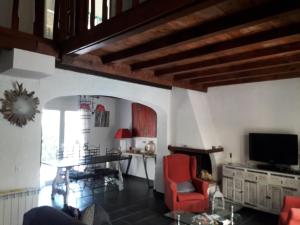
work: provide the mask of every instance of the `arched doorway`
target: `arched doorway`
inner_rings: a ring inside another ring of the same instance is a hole
[[[147,143],[152,140],[157,145],[157,116],[154,110],[142,104],[118,98],[104,96],[95,95],[91,96],[68,96],[55,98],[47,102],[44,106],[42,118],[42,161],[55,160],[59,157],[72,155],[76,156],[84,145],[91,146],[99,146],[99,155],[104,155],[108,151],[119,148],[120,143],[114,139],[115,133],[118,129],[123,128],[131,130],[133,135],[131,139],[125,141],[129,142],[125,149],[120,149],[123,151],[133,150],[143,152]],[[146,175],[144,171],[142,158],[133,157],[129,170],[129,174],[135,176],[145,178]],[[41,182],[49,184],[55,175],[56,171],[46,166],[42,165],[41,172]],[[148,172],[147,174],[152,181],[155,177],[155,165],[154,161],[150,161],[146,167]],[[99,124],[99,112],[101,112],[100,116],[106,115],[106,122],[101,119]],[[127,165],[127,160],[122,165],[124,173],[126,171]]]

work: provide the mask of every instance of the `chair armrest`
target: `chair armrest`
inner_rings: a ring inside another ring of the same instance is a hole
[[[291,208],[289,212],[289,218],[288,222],[289,221],[288,225],[289,225],[291,221],[295,222],[297,222],[295,221],[300,222],[300,208]]]
[[[193,178],[192,181],[198,192],[202,193],[204,196],[208,197],[208,191],[209,183],[205,181],[200,179],[201,178]]]
[[[300,198],[295,196],[285,196],[282,210],[280,211],[284,212],[288,212],[291,208],[300,208]]]
[[[169,189],[170,187],[171,192],[177,193],[177,187],[175,182],[169,179],[166,179],[166,181],[168,185]]]
[[[177,190],[176,183],[173,181],[169,179],[165,179],[165,196],[167,200],[168,198],[169,203],[173,205],[173,203],[174,205],[176,201],[177,203]]]

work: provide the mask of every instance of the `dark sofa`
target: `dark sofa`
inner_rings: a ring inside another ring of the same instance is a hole
[[[49,206],[40,206],[42,207],[37,207],[30,210],[24,214],[23,225],[85,225],[85,224],[75,219],[61,211]],[[101,206],[97,206],[95,210],[94,223],[94,225],[111,225],[108,214],[105,211]]]

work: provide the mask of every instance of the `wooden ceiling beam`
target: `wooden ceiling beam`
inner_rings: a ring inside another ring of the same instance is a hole
[[[206,60],[188,64],[177,66],[175,66],[155,71],[155,76],[168,76],[173,75],[190,72],[200,72],[204,70],[212,69],[227,66],[239,64],[255,60],[266,59],[270,59],[287,55],[287,56],[295,54],[300,52],[300,42],[295,42],[297,43],[288,44],[267,48],[240,53],[228,56],[220,57]]]
[[[196,41],[200,41],[220,34],[224,34],[233,31],[242,29],[274,20],[274,18],[282,17],[283,19],[288,14],[300,11],[294,9],[300,7],[300,2],[292,0],[287,4],[282,4],[282,2],[269,2],[257,8],[242,11],[224,18],[219,18],[216,20],[183,30],[167,36],[159,38],[149,42],[137,46],[112,53],[110,53],[101,57],[103,63],[107,63],[126,60],[143,54],[155,51],[161,51],[167,48],[173,47],[178,47],[179,45],[188,44]]]
[[[195,72],[177,75],[174,76],[174,80],[183,80],[194,79],[202,77],[208,77],[229,74],[242,72],[249,71],[266,68],[271,68],[280,66],[284,65],[288,65],[300,62],[300,51],[298,54],[283,56],[271,59],[254,60],[250,62],[246,62],[241,64],[225,66],[223,67],[216,68],[204,70],[199,72]]]
[[[164,79],[158,78],[150,71],[144,71],[132,72],[128,66],[124,65],[106,65],[102,64],[100,58],[94,55],[88,54],[77,56],[65,55],[60,62],[57,63],[57,67],[60,68],[93,75],[98,76],[107,77],[113,79],[148,85],[149,86],[155,86],[155,87],[171,89],[173,86],[200,91],[206,91],[206,89],[203,89],[201,85],[196,86],[192,85],[187,81],[181,81],[175,82],[171,79]]]
[[[106,45],[142,32],[152,28],[166,23],[173,20],[187,15],[216,5],[227,0],[204,0],[200,1],[196,0],[150,0],[152,1],[147,1],[141,4],[136,7],[106,21],[94,28],[76,37],[64,42],[61,46],[62,55],[76,52],[78,54],[85,54],[100,48]]]
[[[219,81],[215,82],[207,83],[201,86],[202,88],[207,89],[211,87],[221,86],[230,85],[240,84],[256,82],[260,82],[276,80],[289,79],[295,78],[299,78],[300,76],[300,71],[297,71],[293,72],[287,72],[276,74],[272,74],[264,75],[256,77],[238,78],[237,78],[234,80],[223,81]]]
[[[230,50],[245,47],[257,48],[261,48],[265,45],[270,44],[274,45],[283,41],[289,42],[289,38],[293,43],[296,40],[300,40],[300,35],[299,24],[293,24],[293,25],[286,27],[276,29],[255,34],[248,36],[235,39],[202,47],[189,50],[177,53],[154,59],[146,61],[135,63],[131,65],[132,70],[146,69],[150,69],[159,66],[173,64],[171,63],[182,61],[182,62],[191,60],[191,59],[195,60],[206,55],[220,53]]]
[[[300,71],[300,63],[296,63],[292,65],[287,65],[279,66],[271,68],[258,69],[250,71],[248,71],[237,73],[232,73],[216,76],[212,76],[194,79],[189,81],[192,85],[198,83],[202,84],[214,82],[226,81],[244,78],[260,76],[265,76],[270,74],[287,73],[291,73],[296,71]]]

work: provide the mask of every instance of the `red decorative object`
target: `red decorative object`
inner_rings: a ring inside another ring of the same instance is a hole
[[[207,190],[208,190],[209,183],[202,180],[196,177],[196,168],[197,166],[195,157],[182,154],[172,154],[164,157],[163,161],[164,173],[165,199],[165,203],[170,210],[178,210],[192,212],[201,212],[206,211],[209,207],[209,202]],[[196,192],[186,193],[177,193],[177,189],[176,184],[186,181],[192,181],[193,185],[195,186]]]
[[[285,196],[283,206],[280,214],[279,221],[279,225],[300,225],[300,197],[292,196]]]
[[[156,112],[152,109],[144,105],[136,103],[132,103],[132,123],[133,137],[156,137],[157,135],[157,117]]]
[[[105,107],[103,105],[99,104],[96,106],[96,107],[95,111],[100,112],[105,112]]]
[[[117,130],[117,133],[116,131],[114,138],[115,136],[115,140],[116,139],[131,138],[132,136],[131,131],[129,129],[121,128]]]
[[[83,109],[87,111],[90,111],[90,104],[86,103],[80,103],[80,109]]]

